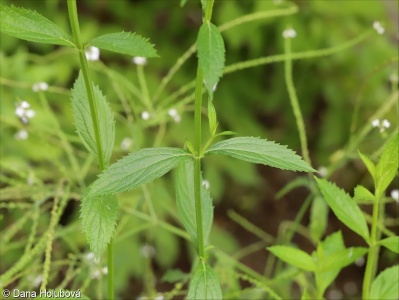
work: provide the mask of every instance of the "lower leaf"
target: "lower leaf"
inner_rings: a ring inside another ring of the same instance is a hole
[[[118,203],[115,195],[100,195],[102,196],[87,197],[82,200],[81,209],[82,227],[91,249],[98,259],[101,253],[110,241],[113,235],[118,215]]]
[[[195,300],[199,299],[206,300],[219,300],[223,299],[223,296],[220,284],[216,274],[213,269],[204,262],[201,262],[198,266],[191,280],[188,294],[187,299],[190,300]]]

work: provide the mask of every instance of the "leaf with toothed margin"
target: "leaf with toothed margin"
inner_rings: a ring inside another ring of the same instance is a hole
[[[206,150],[205,155],[217,154],[234,157],[246,161],[266,165],[286,170],[314,172],[316,171],[312,168],[291,150],[284,146],[277,144],[272,141],[269,141],[253,137],[239,137],[237,138],[233,138],[217,143]]]
[[[187,299],[190,300],[204,299],[211,300],[219,300],[223,299],[223,296],[220,284],[216,274],[214,270],[204,262],[200,262],[197,267],[197,269],[194,274],[190,281],[188,294]]]
[[[94,196],[104,194],[115,194],[133,189],[143,184],[148,183],[162,176],[183,161],[192,157],[189,153],[182,149],[176,148],[146,148],[134,153],[132,153],[113,164],[107,169],[100,174],[98,179],[93,184],[90,189],[89,196]]]
[[[81,211],[82,227],[91,249],[98,259],[102,252],[106,247],[110,241],[114,233],[118,215],[118,203],[115,195],[104,195],[102,196],[86,197],[82,200],[81,207]]]

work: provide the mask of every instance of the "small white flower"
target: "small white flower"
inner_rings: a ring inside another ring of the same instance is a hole
[[[100,276],[100,271],[98,270],[94,270],[91,274],[91,278],[94,279],[98,279]]]
[[[181,117],[176,109],[172,108],[174,109],[169,109],[168,112],[169,116],[173,118],[176,123],[179,123],[181,121]]]
[[[32,86],[32,90],[35,92],[37,92],[41,90],[44,91],[48,89],[48,84],[45,82],[37,82],[39,83],[34,83]]]
[[[155,298],[154,300],[164,300],[165,298],[163,294],[162,293],[158,293]]]
[[[319,174],[321,177],[325,177],[327,175],[328,171],[326,167],[324,166],[320,166],[318,169]]]
[[[106,275],[108,274],[108,266],[107,268],[106,266],[102,268],[102,272],[105,276]]]
[[[385,31],[384,27],[382,26],[380,22],[376,21],[374,22],[373,23],[373,27],[376,31],[378,34],[382,35]]]
[[[362,257],[358,258],[355,262],[355,265],[359,267],[362,267],[364,265],[365,261],[366,260]]]
[[[137,65],[146,65],[147,63],[147,59],[145,57],[135,56],[137,57],[133,57],[133,63]]]
[[[208,191],[210,187],[210,182],[208,180],[204,180],[203,179],[202,184]]]
[[[287,29],[283,31],[283,34],[282,34],[285,39],[290,38],[295,38],[297,35],[296,31],[294,29],[290,28],[291,29]]]
[[[92,46],[91,46],[87,49],[89,50],[85,50],[85,53],[87,60],[91,61],[95,61],[99,60],[100,54],[100,49],[96,47]]]
[[[84,259],[89,262],[94,262],[95,260],[95,254],[92,252],[90,252],[84,255]]]
[[[146,111],[145,111],[141,113],[141,118],[144,120],[148,120],[150,117],[150,113]]]
[[[149,258],[153,257],[155,255],[156,251],[154,247],[150,245],[147,244],[145,245],[141,248],[141,253],[144,257]]]
[[[16,115],[21,118],[23,117],[25,113],[25,109],[21,106],[17,106],[15,112]]]
[[[25,116],[30,119],[34,117],[35,115],[35,111],[31,109],[29,109],[25,111]]]
[[[15,139],[18,140],[26,140],[28,137],[28,132],[26,130],[22,129],[15,134]]]
[[[399,190],[397,189],[395,189],[391,191],[391,196],[395,201],[399,203]]]
[[[373,128],[374,127],[379,127],[380,125],[380,120],[378,119],[373,120],[371,123]]]
[[[390,122],[388,120],[384,119],[382,122],[382,127],[389,128],[390,126]]]
[[[339,300],[343,299],[343,294],[340,290],[336,289],[331,289],[333,290],[329,290],[327,294],[329,299]]]
[[[30,105],[27,101],[23,101],[20,103],[20,107],[24,109],[26,109],[30,107]]]
[[[127,137],[123,139],[120,146],[122,150],[127,151],[129,150],[132,144],[132,142],[131,138]]]

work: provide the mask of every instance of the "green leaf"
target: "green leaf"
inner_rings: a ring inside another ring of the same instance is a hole
[[[399,295],[399,264],[394,266],[386,269],[379,274],[373,282],[371,286],[370,295],[370,299],[382,299],[387,300],[391,299],[393,300],[397,300]]]
[[[126,32],[121,32],[119,33],[113,33],[102,35],[91,40],[87,43],[89,44],[105,50],[129,55],[133,56],[152,57],[159,57],[153,45],[149,43],[148,39],[146,39],[134,33]]]
[[[194,244],[197,246],[197,230],[196,213],[194,189],[194,164],[193,160],[187,160],[180,164],[176,171],[175,175],[176,197],[178,213],[183,224],[186,230],[189,234]],[[201,188],[202,213],[204,240],[208,239],[213,220],[213,211],[212,200],[208,191],[203,184]]]
[[[341,232],[339,231],[334,233],[329,236],[322,242],[318,244],[317,251],[317,257],[318,267],[322,266],[326,261],[328,262],[330,256],[334,255],[333,254],[345,249],[345,247]],[[333,282],[338,275],[341,269],[339,268],[325,271],[317,271],[315,275],[318,289],[320,292],[320,294],[324,294],[324,292],[329,285]]]
[[[81,212],[82,226],[88,242],[93,253],[99,258],[102,252],[106,247],[110,241],[114,233],[115,228],[118,215],[118,203],[115,195],[104,195],[102,196],[96,196],[92,197],[88,196],[83,199],[81,205]]]
[[[72,96],[71,101],[75,120],[75,124],[77,128],[77,132],[88,151],[98,157],[95,135],[87,92],[82,72],[80,72],[72,90]],[[113,150],[115,134],[115,127],[113,114],[107,102],[106,98],[102,93],[98,86],[93,84],[94,95],[96,103],[96,110],[98,119],[102,145],[102,149],[105,163],[108,164]]]
[[[217,117],[215,108],[212,100],[210,98],[208,101],[208,116],[210,133],[212,136],[215,135],[217,127]]]
[[[375,200],[375,196],[367,189],[363,186],[361,185],[357,185],[354,191],[354,200],[357,201],[369,201],[374,202]]]
[[[199,299],[208,300],[219,300],[223,299],[221,287],[216,274],[210,266],[203,262],[200,262],[192,278],[190,283],[189,288],[187,299],[190,300],[195,300]]]
[[[301,269],[308,271],[316,271],[317,267],[313,258],[308,254],[302,250],[286,246],[273,246],[266,248],[271,252],[277,257],[285,262],[294,266]]]
[[[376,169],[375,165],[371,160],[371,159],[367,157],[367,156],[363,154],[358,150],[358,153],[363,162],[367,168],[372,177],[375,183],[376,179],[375,177],[376,175]]]
[[[396,253],[399,253],[399,238],[398,236],[394,236],[394,237],[385,238],[385,239],[379,241],[377,244],[381,245]]]
[[[378,200],[381,197],[386,189],[395,177],[398,171],[399,141],[399,133],[397,133],[389,139],[384,148],[384,150],[378,163],[376,167],[376,196]]]
[[[217,83],[222,75],[225,62],[225,51],[223,39],[217,27],[211,23],[208,22],[201,25],[197,40],[197,51],[199,63],[199,66],[202,71],[203,76],[206,88],[211,99],[213,98],[213,91],[214,87]]]
[[[321,272],[325,271],[334,270],[339,270],[351,264],[364,255],[368,252],[368,248],[358,247],[351,247],[335,252],[334,254],[330,255],[321,263],[319,268]]]
[[[353,199],[349,195],[339,188],[334,184],[324,179],[315,178],[316,181],[326,201],[337,217],[343,223],[352,230],[364,238],[368,243],[370,238],[369,236],[369,232],[365,218],[362,212]]]
[[[329,209],[327,204],[323,198],[319,196],[316,196],[312,203],[310,214],[310,224],[309,226],[311,238],[315,241],[319,241],[323,235],[325,231],[327,226],[328,216]]]
[[[113,164],[106,170],[100,174],[98,179],[93,184],[89,193],[92,196],[104,194],[112,194],[127,191],[135,188],[143,184],[148,183],[164,175],[178,164],[186,159],[192,158],[192,156],[182,149],[174,148],[146,148],[134,153],[132,153]]]
[[[71,37],[55,24],[40,14],[34,11],[22,8],[18,8],[14,6],[8,6],[0,4],[1,15],[0,22],[0,31],[9,35],[25,40],[35,42],[70,46],[75,48],[75,45]]]
[[[287,147],[276,144],[274,142],[252,137],[238,137],[225,140],[215,144],[206,151],[205,155],[217,154],[234,157],[246,161],[266,165],[286,170],[301,171],[307,171],[311,172],[316,171],[291,150],[287,149]]]

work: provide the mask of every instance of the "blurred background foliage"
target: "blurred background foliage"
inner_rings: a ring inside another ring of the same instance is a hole
[[[1,274],[9,269],[26,251],[24,242],[31,234],[36,241],[44,233],[51,219],[51,208],[62,180],[71,188],[55,232],[49,286],[57,286],[70,275],[64,284],[70,289],[85,287],[87,295],[101,295],[105,280],[101,286],[105,263],[93,261],[80,227],[79,204],[85,189],[95,178],[98,171],[94,158],[87,153],[75,132],[70,101],[70,90],[78,73],[78,58],[73,50],[57,46],[29,43],[1,34],[0,70],[1,74],[1,219],[2,237],[9,234],[9,241],[1,246]],[[226,65],[284,52],[282,31],[290,26],[296,30],[297,36],[292,43],[292,51],[296,52],[335,47],[359,36],[368,30],[372,32],[361,43],[332,55],[294,61],[294,81],[305,121],[313,167],[331,167],[333,180],[350,192],[357,183],[371,184],[364,167],[354,159],[355,152],[345,154],[345,148],[351,137],[351,122],[357,109],[354,136],[398,88],[398,25],[397,1],[340,1],[338,6],[328,1],[295,1],[299,8],[299,13],[288,16],[258,20],[223,32],[226,48]],[[260,273],[264,272],[267,253],[264,246],[274,242],[282,222],[294,219],[307,193],[306,189],[298,189],[276,202],[275,195],[283,186],[300,175],[276,170],[222,157],[209,157],[204,164],[204,178],[209,181],[215,204],[215,221],[211,238],[211,245]],[[142,189],[119,195],[121,212],[116,234],[116,287],[120,297],[145,295],[150,296],[175,289],[177,295],[187,277],[193,250],[186,240],[176,213],[172,177],[168,175]],[[156,146],[183,146],[185,138],[193,140],[193,105],[192,88],[174,99],[169,96],[195,79],[196,61],[194,54],[182,67],[149,108],[144,104],[139,87],[137,68],[129,57],[102,51],[99,61],[90,62],[93,78],[110,102],[116,121],[116,141],[112,161],[140,148]],[[135,32],[151,40],[161,58],[150,59],[144,69],[150,95],[154,96],[163,78],[179,58],[195,41],[201,18],[200,2],[189,0],[182,9],[179,1],[82,0],[78,2],[79,20],[84,41],[101,34],[123,30]],[[298,135],[284,80],[284,63],[278,62],[226,74],[218,85],[214,100],[221,130],[232,130],[243,136],[258,136],[284,144],[299,152],[300,147]],[[220,25],[245,14],[282,8],[287,4],[282,1],[250,0],[242,1],[224,0],[215,2],[213,22]],[[217,255],[216,264],[224,290],[233,295],[241,285],[248,288],[240,297],[263,299],[265,293],[228,270],[233,262],[222,255]],[[1,1],[36,10],[54,22],[70,33],[66,2],[57,0],[35,1]],[[396,104],[383,116],[392,126],[382,133],[375,127],[357,147],[364,153],[375,156],[385,139],[397,127],[398,113]],[[38,253],[30,258],[24,273],[18,272],[12,284],[21,288],[37,288],[42,270],[42,254]],[[23,124],[15,114],[16,107],[24,99],[36,113],[28,124]],[[231,216],[233,209],[271,236],[262,237],[243,229],[243,222]],[[44,92],[33,92],[32,85],[37,82],[47,82],[50,88]],[[379,36],[372,28],[373,21],[380,21],[386,32]],[[178,123],[167,113],[171,109],[176,109],[181,119]],[[295,242],[311,250],[311,242],[300,238]],[[278,288],[282,295],[291,296],[282,282]],[[328,233],[340,229],[337,221],[327,228]],[[20,130],[27,130],[27,139],[17,138]],[[140,118],[143,111],[150,112],[150,120]],[[353,279],[358,289],[351,297],[359,293],[360,279]],[[390,214],[397,218],[397,206],[393,205]],[[302,223],[306,228],[310,219],[307,213]],[[359,241],[348,238],[348,246]],[[305,279],[297,277],[296,281],[302,285]],[[353,278],[362,276],[360,268]],[[168,269],[168,276],[161,280]]]

